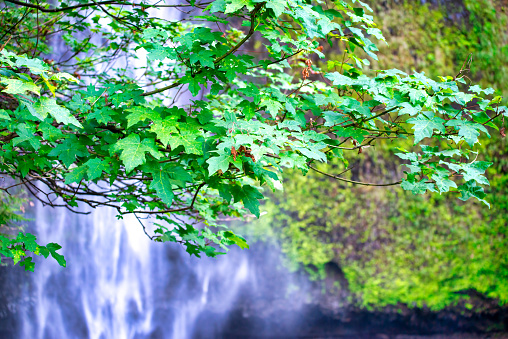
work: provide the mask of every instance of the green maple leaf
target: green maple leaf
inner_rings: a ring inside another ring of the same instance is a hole
[[[41,144],[39,139],[35,134],[35,128],[26,124],[22,123],[24,124],[19,124],[17,127],[17,131],[18,137],[13,139],[13,145],[15,146],[22,142],[27,141],[29,142],[32,147],[36,150],[40,149]]]
[[[9,117],[9,112],[3,109],[0,109],[0,119],[11,120],[10,115]]]
[[[166,139],[173,150],[182,145],[188,153],[199,155],[203,155],[202,146],[202,142],[198,139],[202,137],[202,133],[196,125],[180,123],[178,126],[179,134],[173,134]]]
[[[30,91],[40,96],[40,88],[31,81],[27,81],[16,79],[1,78],[1,82],[5,84],[7,84],[7,88],[2,91],[11,94],[25,94],[26,91]]]
[[[168,175],[171,181],[171,183],[181,187],[185,187],[186,182],[192,182],[193,180],[191,175],[182,167],[177,165],[171,164],[167,164],[164,168],[164,169]]]
[[[75,168],[69,173],[65,176],[65,184],[67,185],[73,183],[77,183],[81,181],[85,176],[87,172],[87,167],[85,166],[80,166]]]
[[[228,170],[231,157],[227,154],[221,154],[221,155],[217,157],[212,157],[210,158],[206,161],[209,165],[208,170],[210,177],[214,174],[219,170],[220,170],[224,173]]]
[[[416,89],[412,89],[409,91],[409,95],[411,103],[415,104],[419,102],[423,102],[428,96],[428,95],[424,90]]]
[[[423,139],[427,137],[431,137],[434,131],[437,130],[443,133],[445,133],[444,120],[438,117],[435,117],[433,112],[425,112],[420,114],[415,118],[408,119],[407,122],[413,124],[414,124],[413,129],[414,129],[415,143],[416,144]]]
[[[407,153],[395,153],[395,155],[402,159],[408,160],[412,162],[418,162],[418,154],[413,152],[409,152]]]
[[[233,185],[231,188],[231,192],[236,202],[241,201],[247,209],[257,217],[259,218],[260,214],[259,207],[259,199],[263,199],[263,196],[256,188],[249,185],[239,186],[241,185]]]
[[[92,113],[88,114],[86,118],[87,120],[94,119],[98,122],[100,123],[104,123],[105,124],[115,120],[110,116],[116,113],[114,111],[108,107],[102,107],[98,109],[95,109]]]
[[[210,13],[223,12],[225,11],[226,5],[226,1],[224,0],[217,0],[213,2],[211,2],[213,3],[206,8],[210,10]]]
[[[236,12],[237,11],[247,5],[247,9],[250,11],[254,9],[254,2],[251,0],[231,0],[226,6],[225,14],[230,13]]]
[[[434,192],[436,191],[433,183],[427,183],[424,181],[411,181],[403,179],[401,185],[401,187],[405,190],[411,191],[414,195],[421,194],[425,194],[427,190],[433,191]]]
[[[151,126],[150,131],[156,134],[158,138],[166,148],[172,137],[171,133],[179,133],[176,127],[177,121],[177,117],[171,116],[172,117],[167,117],[163,119],[160,118],[155,120]]]
[[[461,172],[465,181],[474,180],[480,184],[489,185],[489,181],[484,175],[485,171],[493,164],[491,162],[481,161],[475,161],[475,162],[464,164],[460,164],[446,163],[450,168],[458,173]]]
[[[78,120],[72,115],[68,109],[64,107],[57,104],[55,99],[48,98],[42,97],[34,106],[35,111],[41,116],[45,118],[48,113],[57,121],[66,124],[70,124],[82,128],[82,126]]]
[[[143,31],[143,38],[146,39],[150,39],[154,37],[161,36],[165,39],[169,38],[167,32],[159,28],[149,28]]]
[[[48,71],[48,66],[40,59],[31,59],[24,57],[20,57],[18,56],[16,61],[15,64],[17,67],[25,67],[29,68],[31,73],[38,74],[38,75]]]
[[[456,183],[448,178],[448,173],[447,171],[443,169],[442,171],[439,171],[431,176],[431,180],[432,179],[435,181],[436,185],[440,192],[440,193],[447,192],[448,192],[451,187],[456,188],[458,188],[457,187]]]
[[[31,261],[34,259],[31,257],[26,257],[26,258],[19,262],[19,265],[25,268],[25,271],[29,271],[34,272],[35,263]]]
[[[263,196],[256,188],[249,185],[245,185],[244,187],[243,185],[243,190],[244,196],[242,197],[242,201],[245,207],[258,218],[260,217],[259,204],[259,199],[263,199]]]
[[[64,267],[66,266],[66,261],[64,258],[64,256],[56,252],[58,250],[62,248],[59,244],[54,243],[50,243],[45,246],[45,247],[49,252],[51,255],[59,264],[60,265]]]
[[[193,253],[196,257],[200,258],[199,252],[200,254],[200,250],[199,246],[191,244],[191,243],[186,242],[184,245],[186,246],[186,252],[193,256]]]
[[[278,124],[277,127],[280,129],[286,128],[291,131],[294,131],[301,132],[301,128],[300,123],[294,120],[289,120],[287,119],[283,121],[284,122]]]
[[[342,74],[338,72],[333,72],[335,73],[329,73],[325,75],[325,77],[332,81],[333,85],[340,86],[349,86],[354,84],[355,80],[343,75]]]
[[[313,10],[310,6],[304,6],[300,5],[294,9],[293,16],[294,18],[299,20],[301,24],[308,36],[308,37],[313,38],[322,35],[319,31],[319,27],[317,26],[315,21],[320,17],[318,13]]]
[[[159,117],[159,114],[153,110],[149,108],[141,106],[137,106],[124,110],[131,113],[126,117],[128,123],[127,124],[127,128],[131,127],[132,126],[141,121],[144,121],[148,119],[153,121],[154,120]]]
[[[459,192],[461,192],[462,196],[458,198],[463,201],[467,201],[469,198],[473,197],[484,203],[490,208],[490,204],[485,200],[484,199],[486,195],[483,188],[481,186],[477,186],[475,180],[471,180],[460,186],[458,188]]]
[[[190,60],[192,64],[197,64],[195,63],[200,62],[201,65],[205,67],[215,68],[214,59],[215,52],[208,50],[201,50],[197,53],[194,53],[190,55]]]
[[[141,141],[139,135],[135,134],[130,134],[128,137],[120,140],[114,145],[113,150],[116,151],[121,150],[122,152],[120,158],[124,164],[127,173],[134,169],[136,167],[146,162],[145,153],[148,152],[158,160],[162,155],[157,149],[154,143],[154,139],[146,138]]]
[[[421,107],[418,105],[413,106],[413,105],[408,102],[401,102],[403,103],[400,103],[401,110],[400,108],[399,115],[401,115],[408,114],[412,116],[417,114],[421,111]]]
[[[71,74],[63,72],[58,72],[60,73],[53,74],[50,79],[52,80],[56,80],[61,81],[63,80],[76,83],[79,83],[79,80]]]
[[[70,109],[81,112],[86,112],[90,110],[91,109],[90,105],[86,103],[86,102],[82,97],[81,95],[75,94],[73,96],[71,101],[67,103],[67,105]]]
[[[308,168],[306,158],[302,156],[297,153],[288,152],[284,152],[280,157],[281,158],[280,165],[281,166],[282,166],[290,168],[298,168],[305,172],[305,174],[308,170]]]
[[[367,131],[361,129],[357,129],[353,127],[350,127],[344,128],[340,126],[336,126],[333,128],[335,132],[334,133],[339,137],[341,137],[345,138],[350,137],[361,143],[365,140],[365,136],[369,134]]]
[[[194,40],[197,40],[202,42],[206,42],[210,43],[218,40],[218,39],[222,34],[219,32],[212,32],[211,28],[205,27],[199,27],[195,29],[194,30],[191,38]],[[225,39],[224,41],[221,42],[225,42]]]
[[[348,116],[344,114],[337,112],[331,111],[327,111],[323,113],[324,115],[325,122],[324,126],[330,127],[333,126],[340,124],[348,120]]]
[[[87,172],[88,180],[93,180],[100,177],[101,176],[103,171],[107,172],[108,174],[109,170],[109,167],[106,162],[99,158],[92,158],[94,159],[90,159],[84,164],[87,168]]]
[[[155,44],[153,48],[149,49],[147,49],[148,53],[147,56],[148,59],[153,61],[158,60],[163,60],[166,58],[172,59],[174,52],[172,49],[156,44]]]
[[[469,121],[455,120],[451,120],[446,123],[446,126],[454,126],[458,131],[458,135],[464,138],[467,143],[472,146],[477,142],[480,135],[480,130],[488,135],[488,131],[483,125]]]
[[[464,106],[469,102],[475,97],[473,94],[469,94],[462,92],[457,92],[459,93],[454,93],[455,101],[462,106]]]
[[[26,107],[31,115],[42,121],[46,118],[47,114],[46,112],[41,111],[37,111],[32,101],[27,98],[21,97],[19,99],[20,103]],[[43,115],[40,114],[42,113]]]
[[[274,118],[276,117],[279,111],[282,107],[282,104],[279,102],[271,99],[267,99],[263,102],[263,106],[267,107],[266,108],[266,111]]]
[[[32,234],[29,233],[23,234],[21,231],[16,238],[20,240],[24,243],[26,249],[29,251],[33,252],[36,251],[39,246],[38,245],[36,241],[36,236]]]
[[[276,18],[280,17],[285,10],[286,5],[287,7],[287,3],[286,1],[276,0],[271,0],[266,2],[266,6],[267,8],[271,8],[274,11],[275,15]]]
[[[246,96],[254,98],[254,102],[259,97],[260,93],[259,88],[254,84],[250,83],[246,86],[248,87],[238,89],[238,91],[246,95]]]
[[[156,169],[151,171],[153,179],[151,184],[150,188],[155,190],[157,192],[157,196],[169,207],[172,203],[174,196],[171,185],[171,181],[167,173],[161,168]]]
[[[69,135],[62,143],[57,145],[48,155],[51,156],[58,156],[58,159],[62,161],[67,168],[76,160],[76,157],[84,157],[89,156],[89,153],[85,146],[80,143],[78,139],[75,135]]]
[[[200,74],[192,76],[191,75],[187,75],[180,80],[180,83],[184,84],[187,83],[189,84],[189,89],[193,96],[197,96],[200,93],[201,89],[200,84],[207,86],[206,85],[206,79]]]
[[[483,89],[479,86],[478,85],[474,85],[474,86],[469,87],[469,91],[476,92],[474,93],[481,94],[481,92],[483,92],[487,95],[493,94],[495,93],[494,89],[491,88]]]
[[[233,242],[238,245],[241,249],[249,249],[249,245],[248,244],[244,238],[239,236],[235,234],[231,231],[225,231],[222,235],[227,239]]]
[[[143,91],[138,85],[134,84],[107,84],[106,86],[109,97],[112,104],[117,107],[126,103],[132,99],[135,104],[141,103],[145,101],[144,97],[141,95]]]
[[[324,162],[326,162],[326,155],[320,150],[326,147],[327,145],[321,142],[319,143],[310,143],[304,146],[307,146],[305,147],[294,147],[294,149],[299,151],[305,156],[309,158],[318,160]]]
[[[491,162],[481,161],[476,161],[463,166],[464,174],[464,180],[467,181],[474,180],[481,184],[489,185],[489,181],[483,176],[485,172],[492,164]]]
[[[332,31],[336,29],[340,28],[340,25],[331,21],[328,17],[324,16],[325,17],[320,17],[322,18],[318,20],[318,24],[320,25],[322,34],[327,34]]]
[[[43,134],[43,138],[48,141],[52,142],[59,139],[63,137],[64,135],[61,131],[61,130],[45,122],[43,122],[39,124],[39,129]]]

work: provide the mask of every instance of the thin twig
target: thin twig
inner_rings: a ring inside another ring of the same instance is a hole
[[[394,183],[382,184],[368,183],[355,181],[343,178],[330,174],[323,172],[312,166],[308,167],[315,171],[326,176],[342,181],[365,186],[392,186],[397,185],[401,183],[401,181],[395,182]]]

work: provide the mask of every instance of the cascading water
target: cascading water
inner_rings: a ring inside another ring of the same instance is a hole
[[[72,337],[109,338],[128,338],[138,332],[146,332],[150,330],[151,310],[147,305],[152,296],[149,286],[150,275],[141,273],[150,271],[149,241],[137,227],[127,231],[121,229],[123,223],[114,221],[114,216],[104,210],[89,217],[70,215],[38,207],[36,214],[36,226],[39,237],[46,240],[51,239],[62,244],[66,248],[65,253],[68,258],[69,266],[63,270],[52,262],[43,262],[34,275],[36,303],[33,316],[25,317],[21,337],[42,338],[56,338],[59,334],[66,333]],[[121,326],[134,316],[137,312],[143,316],[130,320],[130,326]]]
[[[215,259],[190,257],[179,245],[155,243],[149,240],[136,220],[128,218],[115,222],[114,210],[100,209],[87,216],[74,214],[61,209],[57,210],[37,205],[35,209],[35,228],[41,243],[52,241],[60,243],[68,264],[64,269],[52,260],[40,260],[32,276],[31,288],[24,293],[31,296],[33,303],[27,305],[19,314],[22,324],[17,338],[47,339],[52,338],[186,338],[199,337],[220,338],[233,312],[241,312],[242,317],[249,317],[249,304],[255,308],[254,303],[269,299],[273,301],[285,299],[288,287],[302,284],[279,267],[273,253],[256,251],[236,251]],[[272,272],[270,276],[264,276],[264,272]],[[256,313],[264,307],[258,305]]]

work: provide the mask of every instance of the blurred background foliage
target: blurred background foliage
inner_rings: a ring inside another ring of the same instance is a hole
[[[7,235],[12,235],[22,230],[23,222],[28,220],[24,217],[25,209],[25,205],[28,200],[26,193],[18,188],[13,188],[10,195],[0,190],[0,234]],[[0,177],[0,181],[10,180]]]
[[[28,208],[28,203],[33,207],[33,203],[28,200],[27,192],[20,188],[20,186],[15,186],[9,190],[9,194],[3,191],[0,191],[0,252],[2,255],[0,258],[0,266],[4,266],[12,263],[12,259],[7,259],[4,255],[12,248],[11,244],[3,241],[2,236],[6,237],[6,239],[14,239],[19,232],[23,232],[28,220],[25,216],[26,208]],[[13,180],[9,178],[0,177],[0,182],[9,186],[14,184]]]
[[[286,177],[285,192],[274,194],[263,206],[267,214],[259,220],[243,226],[252,239],[273,238],[285,254],[287,263],[293,270],[306,269],[313,280],[324,281],[330,263],[340,269],[343,279],[336,279],[331,289],[327,283],[327,294],[347,290],[350,302],[356,306],[377,309],[392,305],[426,308],[436,311],[451,308],[477,313],[493,303],[502,306],[508,304],[508,170],[507,143],[497,130],[491,130],[492,138],[482,141],[486,160],[494,162],[488,173],[491,184],[489,199],[491,208],[474,201],[463,203],[452,196],[429,195],[415,196],[397,186],[391,188],[355,186],[328,178],[314,172],[305,176],[294,172]],[[371,2],[377,20],[390,45],[380,46],[379,64],[371,61],[370,69],[400,68],[405,71],[422,71],[433,77],[456,74],[471,53],[473,57],[470,78],[486,87],[492,87],[508,97],[508,1],[480,0],[446,1],[404,1],[389,0]],[[365,182],[393,182],[400,179],[401,163],[394,163],[393,148],[389,141],[364,150],[348,162],[355,168],[344,177]],[[334,174],[343,170],[347,165],[337,162],[321,166],[321,170]],[[327,50],[327,60],[342,60],[341,52]]]

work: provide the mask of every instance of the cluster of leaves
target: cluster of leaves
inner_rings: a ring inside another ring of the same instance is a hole
[[[35,264],[32,257],[27,253],[30,252],[36,255],[41,255],[47,258],[50,254],[61,266],[66,267],[66,262],[63,256],[55,251],[61,249],[61,246],[55,243],[50,243],[45,246],[37,244],[36,238],[33,234],[20,232],[15,238],[0,235],[0,254],[8,258],[12,258],[14,263],[24,267],[25,271],[34,271]]]
[[[133,212],[141,223],[150,217],[155,217],[156,232],[151,239],[182,243],[190,254],[214,256],[234,244],[248,248],[245,239],[220,225],[220,219],[260,215],[259,200],[263,198],[261,186],[276,189],[281,187],[281,174],[284,169],[317,170],[315,164],[339,157],[346,164],[345,151],[360,151],[381,139],[413,138],[415,144],[436,139],[444,141],[445,148],[423,146],[419,154],[403,150],[398,156],[411,161],[401,187],[414,193],[458,191],[464,200],[473,197],[485,201],[482,185],[489,184],[483,174],[489,164],[477,161],[471,155],[481,133],[488,133],[486,126],[496,128],[492,121],[506,112],[491,89],[483,90],[477,86],[467,86],[463,77],[443,77],[434,82],[422,73],[409,75],[397,70],[379,71],[374,78],[362,73],[362,66],[370,63],[366,57],[376,60],[377,47],[370,39],[385,40],[369,14],[370,7],[360,1],[218,0],[212,2],[169,5],[148,2],[126,3],[121,1],[62,3],[55,9],[44,3],[7,0],[7,9],[27,14],[5,31],[6,43],[1,57],[3,93],[16,100],[17,104],[0,112],[0,172],[19,179],[43,204],[73,209],[80,203],[91,207],[108,206],[118,210],[119,216]],[[48,48],[51,34],[64,30],[64,41],[69,51],[59,50],[60,59],[43,62],[20,54],[29,39]],[[328,62],[328,72],[312,65],[312,58],[327,58],[322,52],[324,43],[343,50],[343,60]],[[256,58],[243,49],[254,36],[265,43],[264,58]],[[163,19],[160,10],[169,7],[174,11]],[[103,46],[94,43],[98,38],[108,40]],[[246,32],[234,28],[241,20]],[[339,180],[348,180],[339,176],[325,173]],[[34,185],[35,180],[42,182],[44,187]]]
[[[21,229],[20,223],[28,220],[21,215],[24,210],[24,204],[28,200],[19,192],[14,192],[10,195],[0,190],[0,254],[6,258],[11,258],[14,264],[18,264],[28,271],[33,271],[35,264],[29,252],[38,255],[42,255],[46,258],[50,255],[57,260],[60,265],[65,266],[66,264],[64,257],[60,254],[55,252],[62,247],[55,243],[51,243],[45,246],[37,245],[35,236],[29,233],[19,232],[15,238],[12,234]],[[12,188],[17,185],[11,185]]]

